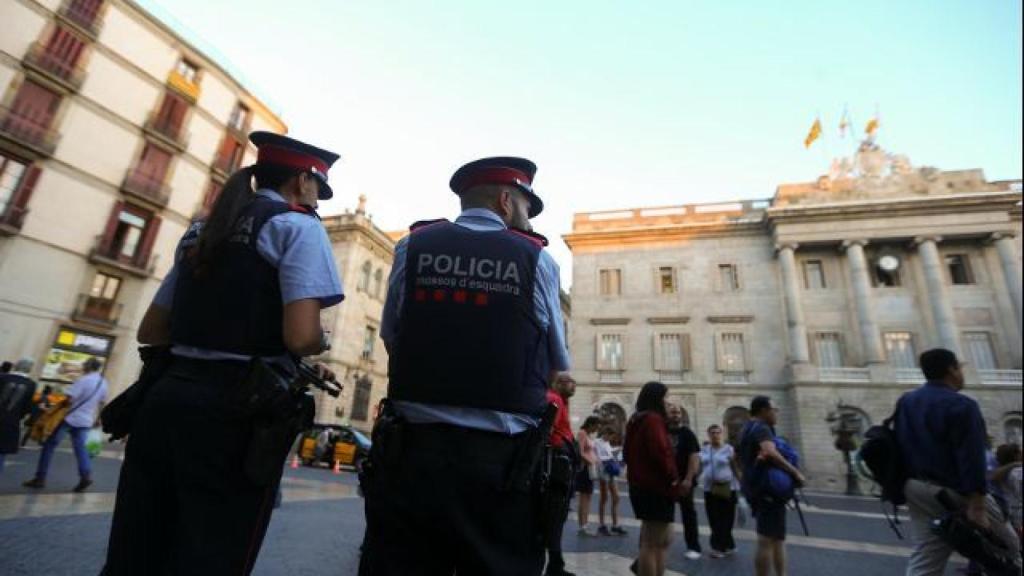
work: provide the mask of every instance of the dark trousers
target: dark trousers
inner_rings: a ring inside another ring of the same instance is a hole
[[[688,549],[697,552],[701,552],[701,548],[699,539],[697,513],[696,512],[694,502],[694,490],[691,490],[688,494],[678,499],[685,540]]]
[[[715,496],[709,492],[704,493],[706,513],[708,517],[711,533],[710,544],[713,551],[725,552],[736,548],[732,533],[736,513],[737,497],[736,492],[732,491],[728,499]]]
[[[548,493],[543,496],[548,500],[544,512],[546,516],[544,520],[546,529],[545,536],[545,545],[547,549],[548,560],[545,573],[552,576],[564,573],[565,563],[562,551],[562,539],[563,531],[569,512],[569,506],[573,492],[573,456],[561,448],[554,448],[556,455],[552,457],[552,467],[549,480]]]
[[[254,566],[269,520],[278,481],[263,486],[254,484],[244,474],[245,455],[251,434],[251,422],[240,415],[228,392],[242,381],[246,369],[244,364],[176,360],[161,379],[154,383],[134,420],[135,426],[129,438],[119,480],[104,576],[248,575]]]
[[[371,465],[364,486],[367,525],[359,576],[450,576],[455,573],[500,576],[535,576],[540,574],[544,563],[544,528],[538,513],[539,497],[534,492],[507,490],[506,481],[526,439],[522,434],[514,437],[444,425],[400,425],[385,431],[379,421],[371,453]]]

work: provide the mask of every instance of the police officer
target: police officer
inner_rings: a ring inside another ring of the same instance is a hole
[[[416,224],[396,248],[380,333],[389,352],[389,409],[378,421],[366,486],[367,530],[360,571],[363,575],[539,574],[543,566],[543,539],[538,507],[539,495],[513,481],[531,470],[528,453],[547,438],[537,438],[541,415],[545,409],[547,384],[556,372],[569,369],[560,307],[558,266],[543,248],[547,241],[529,231],[529,219],[539,214],[544,204],[531,188],[536,166],[523,158],[485,158],[463,166],[451,177],[450,188],[461,198],[462,212],[454,222],[443,220]]]
[[[254,131],[249,139],[258,149],[258,162],[231,175],[206,220],[192,225],[179,245],[175,264],[162,283],[139,328],[138,341],[145,345],[171,345],[172,363],[148,391],[133,424],[119,484],[104,575],[109,576],[157,574],[222,575],[251,573],[267,526],[280,475],[268,483],[257,483],[246,472],[246,456],[257,422],[236,400],[249,384],[252,367],[264,362],[294,373],[296,358],[321,353],[327,345],[320,323],[320,309],[338,304],[344,297],[328,237],[315,212],[317,201],[332,197],[326,174],[338,155],[280,135]],[[334,377],[321,366],[321,374],[330,379]]]

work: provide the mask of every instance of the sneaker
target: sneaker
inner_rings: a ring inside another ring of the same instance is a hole
[[[729,548],[731,549],[727,549],[724,553],[725,556],[731,556],[736,553],[736,548]]]
[[[713,550],[709,553],[709,557],[713,559],[718,559],[726,557],[726,553],[715,550]]]
[[[42,479],[38,478],[32,478],[32,479],[22,483],[22,487],[37,489],[41,489],[45,487],[45,483]]]
[[[616,525],[617,526],[612,526],[610,530],[611,533],[617,535],[624,536],[628,534],[626,530],[621,527]]]
[[[686,559],[693,560],[699,560],[702,556],[700,552],[693,550],[688,550],[684,555]]]
[[[81,493],[86,491],[94,482],[89,478],[82,478],[78,484],[74,487],[72,491],[76,493]]]
[[[595,534],[591,532],[585,527],[580,527],[577,532],[577,535],[583,537],[588,537],[595,536]]]
[[[607,526],[602,524],[598,527],[597,534],[603,536],[610,536],[611,534]]]

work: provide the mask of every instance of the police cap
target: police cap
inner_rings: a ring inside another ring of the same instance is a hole
[[[309,172],[315,176],[319,183],[318,199],[327,200],[333,197],[333,191],[328,182],[328,170],[340,156],[337,154],[276,133],[261,131],[254,131],[249,136],[249,141],[258,148],[257,164],[266,164],[289,167]]]
[[[543,203],[533,190],[532,183],[537,167],[532,161],[523,158],[513,157],[492,157],[481,159],[465,164],[455,172],[450,181],[450,188],[458,195],[478,185],[510,185],[518,188],[530,199],[529,218],[537,216],[543,209]]]

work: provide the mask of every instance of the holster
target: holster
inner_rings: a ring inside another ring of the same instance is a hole
[[[505,491],[515,491],[526,492],[535,486],[539,487],[542,494],[547,480],[544,476],[544,469],[540,466],[540,474],[536,474],[549,439],[557,410],[557,406],[550,402],[546,407],[538,426],[524,433],[526,436],[515,461],[508,475],[505,485]]]
[[[142,368],[137,380],[102,409],[100,415],[103,431],[108,434],[112,440],[120,439],[130,434],[135,416],[141,408],[146,395],[151,387],[166,371],[173,359],[169,346],[144,346],[137,349],[142,362]]]
[[[363,464],[359,472],[360,489],[366,497],[372,493],[374,482],[386,474],[385,470],[392,470],[396,468],[402,456],[405,421],[395,410],[388,399],[383,399],[381,405],[380,412],[371,434],[371,448],[369,457]]]
[[[277,481],[280,477],[285,459],[299,433],[312,425],[315,414],[315,400],[304,388],[292,388],[290,375],[282,369],[257,358],[252,360],[247,376],[232,392],[232,403],[242,416],[250,418],[252,430],[244,464],[247,477],[256,485],[266,485]]]

